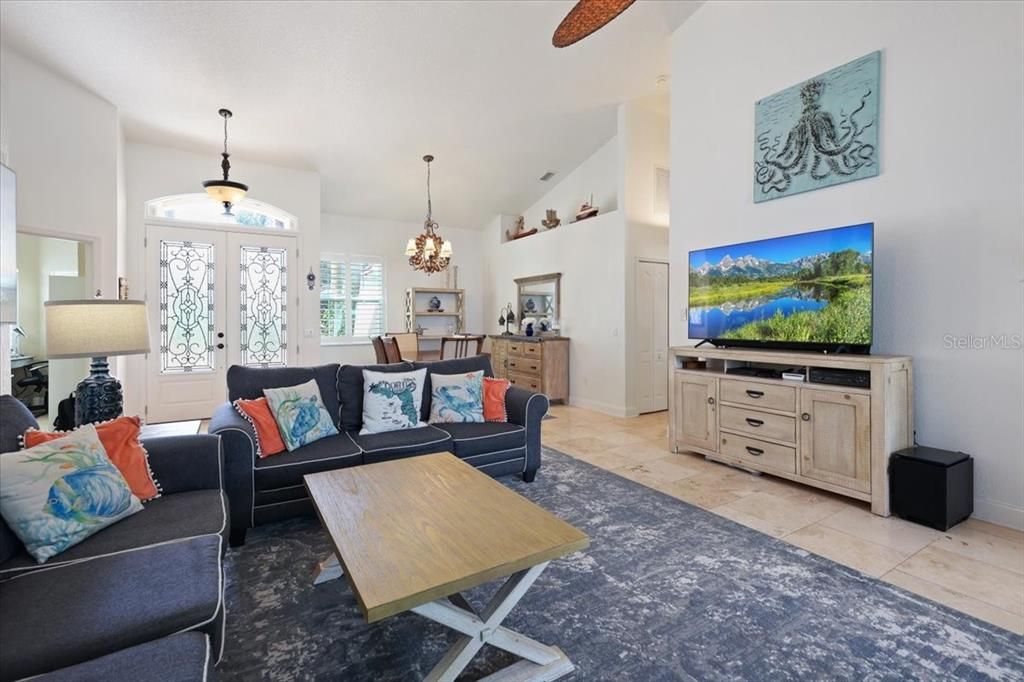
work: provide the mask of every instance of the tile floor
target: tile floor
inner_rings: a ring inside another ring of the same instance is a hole
[[[627,420],[571,406],[553,406],[551,412],[556,418],[543,421],[543,444],[850,567],[1017,633],[1024,634],[1024,533],[971,518],[944,533],[902,520],[875,516],[864,503],[767,475],[756,476],[685,453],[672,454],[667,443],[667,414],[662,412]]]

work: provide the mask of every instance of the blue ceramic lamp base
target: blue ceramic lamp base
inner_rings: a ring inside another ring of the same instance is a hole
[[[92,423],[107,421],[121,416],[123,408],[123,393],[120,381],[110,375],[107,357],[93,357],[90,368],[90,375],[77,385],[75,405],[75,426]]]

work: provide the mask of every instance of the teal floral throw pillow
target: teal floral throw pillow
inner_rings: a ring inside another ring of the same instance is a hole
[[[363,369],[363,410],[361,435],[386,432],[426,426],[420,417],[423,393],[427,370],[423,369],[407,372],[380,372]]]
[[[21,540],[29,553],[38,563],[42,563],[100,530],[141,510],[142,503],[131,491],[125,479],[108,457],[92,425],[86,425],[66,436],[24,450],[0,454],[0,512],[7,524]]]
[[[316,441],[339,433],[329,413],[323,404],[317,382],[311,379],[306,383],[290,387],[267,389],[263,391],[286,447],[289,452]]]
[[[484,422],[483,403],[483,370],[462,374],[450,375],[431,374],[432,393],[431,398],[430,423]]]

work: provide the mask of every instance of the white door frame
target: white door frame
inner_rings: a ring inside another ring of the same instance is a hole
[[[298,365],[301,352],[301,297],[299,293],[298,259],[301,234],[298,229],[288,230],[246,226],[229,223],[222,224],[162,218],[147,216],[143,223],[143,254],[144,262],[142,270],[144,280],[142,288],[147,307],[147,314],[155,313],[148,298],[151,274],[151,261],[155,254],[156,245],[149,244],[150,228],[195,230],[209,233],[212,241],[222,240],[226,252],[233,236],[271,237],[277,239],[288,239],[292,241],[291,256],[288,303],[290,315],[288,321],[290,329],[288,365]],[[146,355],[143,366],[141,387],[144,398],[144,409],[148,420],[149,406],[149,384],[152,371],[152,353],[159,353],[159,337],[150,339],[151,353]],[[220,353],[220,361],[226,370],[235,354],[231,352]],[[228,322],[237,320],[237,314],[224,316],[219,323],[227,334]],[[157,326],[150,320],[151,329]],[[225,281],[231,286],[230,278]]]
[[[634,315],[633,324],[636,325],[636,303],[635,298],[637,294],[640,268],[640,263],[662,264],[666,266],[666,283],[668,296],[667,302],[671,295],[671,267],[670,260],[661,258],[638,256],[634,258],[633,274],[633,292],[634,300],[632,304]],[[636,414],[645,414],[639,411],[639,402],[638,398],[639,392],[636,387],[636,383],[639,378],[639,355],[635,346],[629,362],[634,378],[633,401],[635,406]],[[671,308],[669,303],[666,315],[671,316]],[[670,326],[670,319],[666,319],[666,324]]]

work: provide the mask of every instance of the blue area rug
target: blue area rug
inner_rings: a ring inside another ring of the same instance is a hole
[[[587,550],[553,562],[504,623],[544,643],[560,646],[578,666],[571,680],[989,680],[1024,680],[1024,638],[932,602],[565,455],[545,449],[543,466],[534,484],[506,477],[505,484],[589,533],[592,543]],[[221,673],[224,680],[419,680],[435,665],[455,634],[414,614],[402,614],[372,625],[364,623],[344,579],[313,588],[310,578],[314,564],[330,552],[328,541],[316,520],[295,520],[253,529],[244,548],[229,551],[226,565],[228,632]],[[513,661],[508,654],[485,646],[461,679],[475,679]],[[494,583],[469,593],[478,609],[501,583]]]

